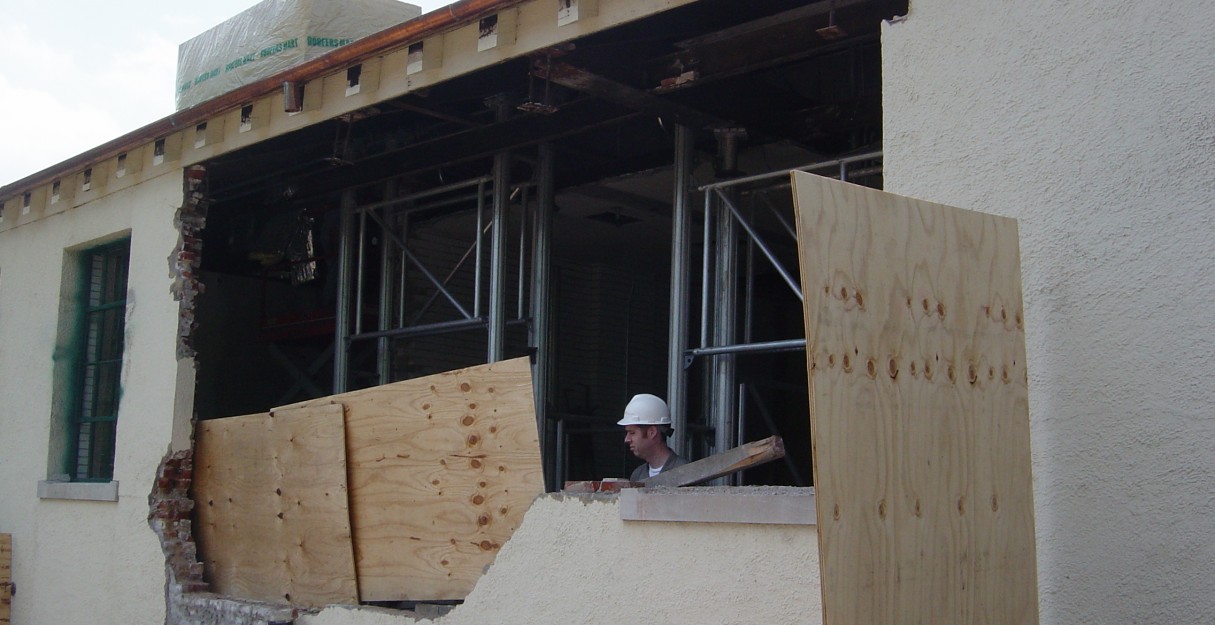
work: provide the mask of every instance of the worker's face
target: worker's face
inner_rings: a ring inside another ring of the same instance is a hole
[[[625,443],[633,454],[640,458],[644,458],[653,447],[657,438],[657,428],[653,426],[647,426],[629,425],[625,427]]]

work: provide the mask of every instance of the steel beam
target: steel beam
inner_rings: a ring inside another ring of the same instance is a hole
[[[667,382],[667,400],[671,413],[674,432],[671,441],[671,447],[686,457],[690,452],[687,431],[687,370],[684,363],[688,339],[691,227],[691,181],[694,144],[694,131],[686,126],[678,124],[675,128],[674,145],[670,294]]]

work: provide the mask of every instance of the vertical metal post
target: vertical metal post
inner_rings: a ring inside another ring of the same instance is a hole
[[[347,190],[342,193],[340,204],[338,277],[335,319],[335,337],[333,371],[333,394],[341,393],[347,390],[347,370],[349,359],[349,311],[351,295],[352,269],[352,257],[353,249],[355,196],[353,190]]]
[[[391,328],[393,275],[392,250],[394,244],[387,230],[393,228],[396,222],[393,206],[385,206],[382,226],[385,230],[380,239],[380,261],[379,302],[377,330],[384,331]],[[380,385],[387,384],[390,380],[391,361],[390,356],[390,338],[384,336],[377,339],[377,378]],[[397,189],[396,180],[385,183],[385,198],[392,198],[396,196]]]
[[[548,490],[554,490],[557,485],[563,483],[564,476],[561,432],[557,432],[557,440],[552,442],[548,432],[547,406],[551,380],[550,325],[550,276],[552,219],[555,206],[555,151],[551,143],[546,142],[539,145],[539,168],[536,215],[533,226],[531,314],[532,345],[536,348],[536,357],[533,372],[533,390],[543,460],[547,460],[545,473]],[[553,446],[558,448],[557,454],[553,454]]]
[[[744,292],[743,297],[744,305],[742,329],[743,333],[742,343],[751,344],[754,310],[754,263],[756,240],[750,236],[746,240],[746,251],[744,261]],[[738,384],[736,422],[736,445],[745,441],[746,425],[747,420],[746,401],[747,384]],[[749,219],[753,217],[754,211],[750,210]],[[749,204],[749,208],[753,208],[753,199]]]
[[[406,289],[407,283],[406,278],[408,258],[403,248],[398,255],[397,313],[396,320],[396,327],[401,328],[405,327],[406,310]],[[399,217],[400,235],[403,247],[408,245],[409,212],[402,212]]]
[[[365,269],[367,232],[367,210],[359,210],[358,215],[358,227],[355,265],[356,265],[355,291],[353,316],[354,334],[359,334],[363,333],[362,322],[362,309],[364,298]]]
[[[489,305],[487,362],[497,362],[503,358],[505,343],[505,272],[510,180],[510,153],[505,150],[494,155],[493,170],[493,203]]]
[[[483,262],[482,243],[484,236],[485,185],[483,181],[477,184],[477,205],[475,251],[474,282],[474,317],[481,317],[482,313],[481,303],[482,299],[482,272]]]
[[[719,207],[722,212],[717,222],[716,263],[714,285],[713,346],[732,345],[736,343],[736,333],[737,257],[737,229],[731,216],[725,213],[725,207]],[[715,432],[715,452],[719,453],[734,447],[735,368],[735,354],[712,355],[712,378],[711,399],[709,411]]]
[[[528,186],[523,186],[521,190],[519,243],[518,256],[517,297],[517,319],[525,319],[525,297],[526,291],[525,287],[526,265],[525,259],[529,213],[528,209],[529,199]]]
[[[716,248],[716,268],[714,284],[713,346],[734,345],[737,341],[737,296],[739,287],[738,264],[738,226],[725,203],[731,198],[723,194],[723,201],[719,203]],[[712,356],[712,379],[709,410],[715,433],[715,451],[719,453],[736,446],[736,355],[727,353]],[[736,160],[737,141],[733,132],[727,131],[719,134],[720,159],[731,169]],[[726,483],[734,483],[734,475],[725,478]]]
[[[687,432],[687,371],[684,364],[688,338],[689,286],[691,218],[690,193],[694,140],[693,129],[683,125],[676,125],[674,140],[671,259],[667,386],[667,399],[671,414],[674,433],[671,439],[671,447],[686,458],[690,453]]]
[[[700,341],[699,347],[704,348],[708,346],[709,320],[709,303],[711,295],[710,284],[711,274],[712,227],[713,197],[717,190],[706,190],[704,200],[704,216],[702,250],[702,273],[701,306]]]

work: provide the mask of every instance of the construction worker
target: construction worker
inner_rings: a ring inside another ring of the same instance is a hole
[[[667,437],[671,432],[671,421],[669,408],[664,400],[651,394],[638,394],[627,404],[622,418],[617,424],[625,427],[625,442],[633,454],[646,462],[633,471],[630,478],[631,482],[640,482],[688,462],[668,446]]]

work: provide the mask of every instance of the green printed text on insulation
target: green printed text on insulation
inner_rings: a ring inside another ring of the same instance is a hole
[[[226,64],[224,68],[225,72],[234,70],[246,64],[251,63],[256,60],[257,56],[251,53],[236,59]]]
[[[195,85],[199,84],[214,77],[218,76],[220,72],[220,68],[217,67],[211,70],[200,74],[194,78],[193,83]]]
[[[339,38],[325,37],[307,36],[307,46],[312,47],[317,47],[334,48],[343,46],[350,43],[354,40],[350,38]]]
[[[292,38],[266,48],[260,51],[259,57],[265,57],[273,55],[289,49],[293,49],[298,47],[298,38]]]

